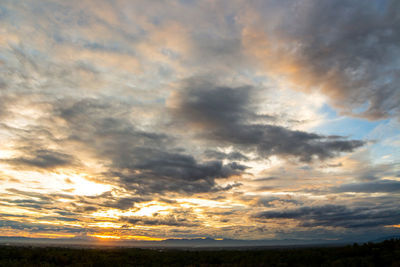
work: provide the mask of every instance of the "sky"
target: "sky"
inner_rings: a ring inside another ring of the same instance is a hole
[[[1,0],[0,6],[0,236],[44,238],[96,238],[100,240],[153,240],[202,238],[256,240],[366,240],[400,233],[400,2],[395,0],[242,0],[172,0],[168,1],[44,0]]]

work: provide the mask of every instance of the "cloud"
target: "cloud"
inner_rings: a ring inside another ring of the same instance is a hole
[[[255,218],[271,220],[278,219],[293,219],[298,220],[301,226],[306,227],[325,226],[349,228],[362,228],[377,227],[396,224],[400,218],[400,211],[398,208],[370,207],[362,207],[350,208],[340,205],[327,205],[323,206],[313,206],[309,207],[305,206],[300,208],[288,210],[271,211],[262,212],[254,216]]]
[[[185,227],[189,227],[200,226],[198,225],[200,224],[191,222],[184,218],[177,218],[174,216],[167,216],[164,218],[153,218],[145,217],[141,216],[143,217],[124,217],[120,219],[124,222],[126,222],[134,225],[155,226],[166,226]]]
[[[47,201],[51,199],[50,197],[46,195],[41,193],[35,192],[24,191],[13,188],[7,188],[6,191],[17,195],[20,195],[33,198],[37,198],[43,200],[43,201]]]
[[[333,192],[350,192],[371,193],[375,193],[379,192],[388,193],[400,192],[400,182],[395,180],[379,180],[377,181],[369,182],[357,183],[345,184],[338,187],[332,189]]]
[[[311,161],[313,157],[317,157],[321,160],[335,156],[339,152],[351,152],[365,143],[359,140],[347,140],[339,136],[324,136],[309,132],[291,130],[287,128],[267,123],[272,116],[261,114],[254,112],[255,106],[251,99],[255,91],[254,87],[238,87],[218,86],[200,77],[187,80],[182,90],[177,93],[171,101],[171,110],[176,118],[200,132],[201,137],[227,145],[234,145],[241,149],[255,151],[262,157],[268,157],[274,155],[295,157],[307,162]],[[256,120],[263,120],[265,123],[253,122]]]
[[[257,205],[259,205],[265,207],[273,207],[281,205],[286,207],[289,205],[298,205],[302,204],[301,201],[294,199],[282,197],[261,197],[261,198],[257,200]]]
[[[118,208],[116,209],[126,210],[132,208],[137,203],[148,201],[150,200],[150,198],[132,197],[122,197],[112,200],[113,201],[108,200],[101,204],[101,206],[105,207]],[[85,207],[85,211],[95,210],[93,206],[87,206],[89,207]]]
[[[354,136],[368,136],[372,139],[383,140],[360,132],[378,124],[356,123],[344,131],[350,136],[337,136],[326,124],[325,104],[329,104],[329,123],[336,123],[340,115],[357,116],[374,120],[399,116],[399,110],[399,4],[393,0],[369,2],[360,0],[242,1],[194,2],[166,1],[44,1],[36,2],[3,1],[0,13],[0,157],[1,173],[0,200],[4,219],[0,227],[29,232],[66,230],[75,233],[100,230],[97,226],[106,223],[127,227],[114,228],[115,233],[169,237],[221,236],[235,238],[309,237],[318,234],[323,237],[336,237],[344,234],[377,232],[376,227],[398,223],[398,182],[399,170],[396,164],[379,164],[380,159],[362,160],[372,151],[365,140],[352,140]],[[121,216],[160,204],[171,209],[152,216]],[[396,162],[397,154],[381,150],[387,162]],[[82,226],[69,228],[68,223],[83,217]],[[342,153],[352,152],[362,147],[358,152],[336,159]],[[312,131],[309,127],[318,127],[325,135]],[[189,206],[187,214],[178,210]],[[117,214],[110,217],[97,214]],[[61,221],[68,226],[55,225]]]
[[[216,151],[211,149],[209,149],[204,152],[206,158],[210,158],[214,159],[221,160],[227,159],[233,161],[245,161],[249,160],[249,158],[243,154],[239,152],[235,152],[225,153],[220,151]]]
[[[30,199],[18,199],[14,200],[4,199],[0,199],[1,202],[6,203],[20,207],[31,208],[35,210],[40,210],[46,206],[44,205],[48,205],[52,203],[49,201],[41,201]]]
[[[30,231],[34,233],[37,232],[49,232],[56,231],[63,232],[76,233],[85,232],[87,231],[79,227],[74,227],[70,226],[60,225],[44,224],[26,221],[1,220],[0,221],[0,229],[3,228],[8,229]]]
[[[75,159],[70,155],[66,154],[55,151],[44,149],[41,149],[33,151],[24,151],[24,154],[28,154],[28,156],[24,156],[8,159],[2,160],[2,161],[14,166],[21,167],[33,167],[45,169],[50,169],[58,167],[69,166],[73,165]]]
[[[399,3],[395,0],[381,2],[349,1],[312,0],[299,2],[283,1],[261,1],[252,6],[248,7],[250,13],[241,16],[244,24],[244,29],[242,33],[245,49],[264,67],[266,72],[275,75],[282,77],[292,82],[293,86],[305,91],[316,89],[330,98],[332,104],[346,114],[375,120],[390,117],[398,117],[400,113],[399,106],[396,101],[400,98],[399,79],[399,61],[400,49],[398,45],[400,35],[397,29],[400,28]]]

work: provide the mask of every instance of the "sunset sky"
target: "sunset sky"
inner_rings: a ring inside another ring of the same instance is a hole
[[[126,240],[160,240],[176,238],[199,238],[261,240],[366,240],[400,233],[400,1],[394,0],[219,0],[117,1],[89,0],[0,0],[0,236],[16,236],[41,238],[95,238]]]

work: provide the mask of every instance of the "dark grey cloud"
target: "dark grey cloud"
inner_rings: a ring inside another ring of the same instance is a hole
[[[51,204],[51,201],[43,201],[31,199],[17,199],[13,200],[5,199],[0,199],[0,201],[5,202],[11,204],[15,204],[16,206],[23,207],[27,207],[36,209],[40,209],[45,205]]]
[[[32,192],[20,190],[13,188],[8,188],[5,190],[11,193],[16,195],[20,195],[28,197],[42,199],[40,200],[47,201],[52,199],[52,198],[45,194],[34,192]]]
[[[317,206],[307,207],[307,206],[296,209],[273,211],[268,211],[257,214],[253,217],[260,219],[294,219],[299,221],[301,226],[307,227],[324,226],[328,226],[348,228],[366,228],[397,224],[400,219],[400,209],[391,207],[376,207],[372,206],[368,207],[358,207],[350,208],[340,205],[327,205],[323,206]]]
[[[121,220],[128,223],[135,225],[156,226],[167,226],[186,227],[190,227],[199,226],[199,224],[197,223],[191,222],[189,221],[185,218],[178,218],[174,216],[168,216],[166,217],[122,217]]]
[[[4,228],[8,229],[30,231],[33,233],[38,232],[52,232],[56,231],[74,233],[86,232],[87,230],[79,227],[75,227],[62,225],[56,225],[48,224],[34,223],[27,221],[22,221],[4,220],[0,220],[0,229]]]
[[[151,200],[150,196],[146,198],[142,197],[125,197],[127,196],[121,197],[117,195],[119,194],[114,194],[113,195],[111,191],[107,191],[101,194],[90,196],[81,196],[77,197],[77,202],[83,205],[76,205],[72,208],[73,212],[77,214],[82,213],[89,213],[104,208],[111,208],[123,210],[126,210],[134,207],[136,203],[145,202]]]
[[[347,113],[372,119],[380,119],[400,115],[399,103],[400,95],[399,79],[400,67],[398,59],[400,55],[400,31],[400,4],[397,0],[381,1],[311,0],[313,1],[280,1],[279,5],[271,1],[263,1],[261,10],[271,11],[271,16],[265,16],[267,28],[271,38],[281,39],[283,44],[281,48],[283,55],[292,57],[300,68],[296,82],[304,78],[308,81],[305,85],[307,91],[311,87],[320,88],[325,95],[329,96],[336,107],[340,107]],[[268,19],[275,14],[281,14],[273,23],[268,24]]]
[[[289,204],[301,205],[302,203],[301,201],[294,199],[278,197],[262,197],[257,201],[257,205],[267,207],[272,207],[276,206],[276,201],[284,203]]]
[[[40,220],[57,221],[64,221],[68,222],[75,221],[80,221],[76,218],[67,217],[53,216],[45,216],[37,218]]]
[[[255,182],[260,182],[273,181],[278,180],[281,178],[273,176],[268,176],[270,177],[263,177],[252,180]]]
[[[369,193],[376,193],[380,192],[385,193],[393,193],[400,192],[400,183],[399,181],[391,180],[378,180],[380,181],[366,182],[355,183],[349,184],[345,184],[338,187],[332,189],[333,192],[348,192]]]
[[[119,177],[121,184],[141,194],[156,193],[162,193],[166,191],[172,191],[184,193],[206,192],[216,189],[215,178],[224,178],[241,173],[243,169],[239,166],[231,165],[225,165],[218,161],[210,161],[203,163],[198,163],[193,156],[176,153],[171,153],[157,149],[138,148],[132,151],[133,162],[123,168],[113,168],[109,175]]]
[[[380,180],[379,179],[386,176],[387,177],[396,176],[396,171],[399,166],[399,163],[394,162],[392,163],[385,163],[373,165],[371,164],[365,164],[358,170],[356,175],[359,180],[364,182]]]
[[[75,162],[74,158],[70,155],[63,153],[55,151],[44,149],[39,149],[34,151],[30,151],[25,149],[22,149],[26,155],[10,159],[6,159],[2,161],[14,166],[21,167],[35,167],[39,168],[48,169],[65,166],[71,166]]]
[[[205,80],[201,77],[187,80],[183,88],[175,98],[176,105],[172,108],[172,112],[176,118],[198,130],[203,138],[227,145],[234,145],[243,150],[253,150],[263,157],[274,155],[298,157],[301,161],[311,161],[314,156],[322,160],[336,155],[340,152],[349,152],[363,145],[364,141],[356,140],[347,140],[343,137],[337,136],[324,136],[313,133],[291,130],[284,127],[268,124],[270,116],[257,114],[253,111],[255,107],[251,99],[256,90],[251,87],[236,87],[218,86]],[[264,118],[264,123],[253,122]]]
[[[4,213],[0,213],[0,217],[13,217],[20,218],[24,218],[28,217],[27,215],[13,214]]]
[[[238,164],[230,164],[224,165],[219,161],[210,161],[201,164],[196,162],[193,156],[188,155],[173,153],[157,150],[148,151],[147,149],[141,149],[142,155],[147,157],[140,160],[136,165],[132,166],[133,169],[138,169],[143,171],[140,176],[145,177],[160,177],[171,178],[188,181],[195,181],[207,178],[227,177],[236,173],[236,170],[240,171],[243,170],[243,166]]]
[[[74,216],[78,215],[76,213],[67,211],[59,210],[60,211],[56,211],[54,212],[62,216]]]
[[[134,207],[135,203],[138,203],[147,201],[151,200],[150,198],[132,197],[124,197],[120,198],[116,198],[116,199],[111,201],[109,200],[101,204],[101,206],[115,208],[123,210],[129,209],[133,207]],[[93,209],[92,205],[87,207],[85,207],[85,211],[87,211]]]
[[[94,206],[85,206],[84,208],[83,206],[83,211],[86,212],[94,212],[98,210],[98,207]]]
[[[210,150],[212,149],[207,149],[204,153],[205,157],[208,158],[219,160],[222,160],[227,159],[233,161],[245,161],[249,160],[249,158],[243,154],[239,152],[235,151],[236,152],[225,153],[220,151]]]
[[[69,195],[61,194],[50,194],[35,192],[25,191],[9,188],[5,190],[10,194],[14,195],[13,198],[0,198],[1,205],[8,206],[12,206],[21,207],[27,210],[30,210],[34,212],[43,212],[49,214],[57,213],[68,220],[68,218],[72,218],[80,215],[91,210],[85,210],[85,206],[77,205],[75,203],[86,204],[86,203],[77,197]],[[58,199],[65,199],[74,200],[69,203],[60,203]],[[101,206],[102,199],[93,205]]]

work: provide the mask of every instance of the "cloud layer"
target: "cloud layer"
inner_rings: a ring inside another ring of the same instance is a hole
[[[5,0],[0,5],[0,228],[3,235],[44,237],[101,236],[125,239],[156,238],[175,238],[302,239],[312,236],[327,240],[361,238],[367,240],[372,232],[397,233],[399,226],[399,157],[400,136],[399,115],[399,53],[400,6],[395,0],[379,1],[306,0],[296,1],[168,1],[57,1],[23,2]]]

